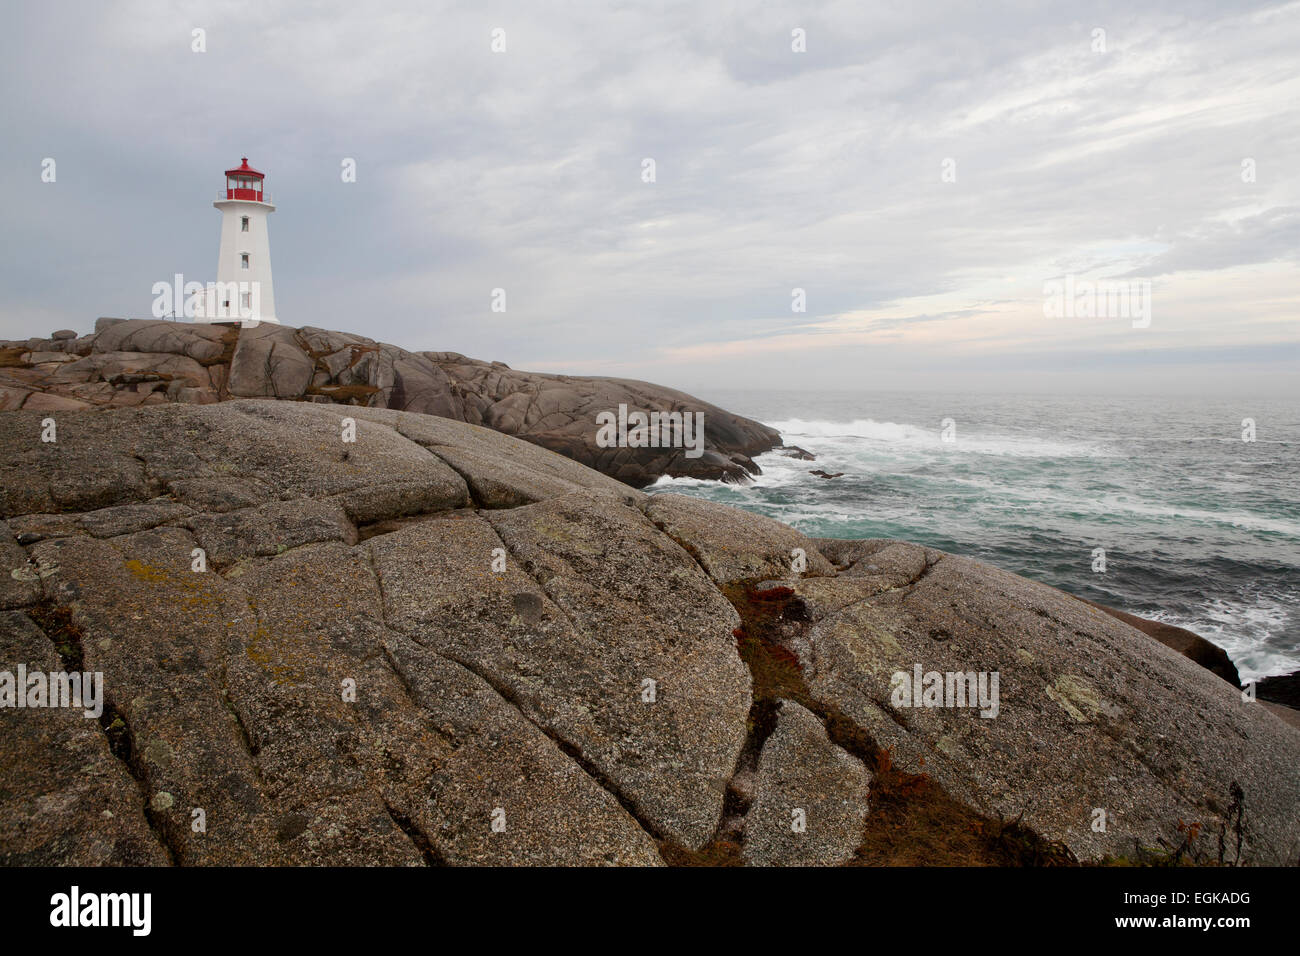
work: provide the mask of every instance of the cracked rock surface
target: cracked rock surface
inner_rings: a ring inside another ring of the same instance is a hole
[[[1015,818],[1084,861],[1179,841],[1178,821],[1198,821],[1211,841],[1224,834],[1228,862],[1300,862],[1300,734],[1216,676],[1117,619],[1058,591],[971,561],[901,542],[814,540],[769,519],[677,495],[645,495],[593,469],[496,431],[425,413],[251,399],[91,411],[17,411],[0,416],[0,608],[0,668],[103,672],[106,707],[98,720],[67,709],[0,709],[5,780],[0,787],[0,862],[14,864],[655,864],[736,833],[745,863],[831,865],[847,861],[871,826],[872,765],[839,745],[848,730],[982,814]],[[923,671],[999,673],[997,716],[969,707],[906,707],[891,700],[891,674]],[[753,596],[744,613],[775,607],[762,639],[797,673],[802,700],[759,701],[744,659],[738,586]],[[200,343],[148,340],[210,359]],[[42,442],[43,420],[54,415],[58,440]],[[1091,829],[1096,807],[1106,809],[1106,832]],[[806,830],[790,829],[794,808],[805,811]],[[355,441],[344,441],[343,417],[355,418]]]
[[[861,761],[832,743],[820,721],[809,711],[793,701],[781,701],[775,732],[765,740],[759,761],[754,802],[745,819],[744,859],[754,865],[825,865],[846,862],[861,841],[868,806],[871,776]]]

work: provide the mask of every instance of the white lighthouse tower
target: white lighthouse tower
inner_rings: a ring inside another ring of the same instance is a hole
[[[240,166],[225,171],[226,183],[223,197],[213,203],[223,214],[215,291],[210,289],[196,317],[196,321],[213,322],[247,320],[277,323],[272,280],[267,217],[275,209],[264,189],[265,174],[249,166],[247,157],[243,157]]]

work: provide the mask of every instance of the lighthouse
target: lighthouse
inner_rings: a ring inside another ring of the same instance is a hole
[[[211,286],[196,316],[196,321],[213,322],[230,321],[277,322],[273,290],[267,217],[275,208],[264,188],[265,174],[249,166],[247,157],[243,157],[240,166],[225,171],[224,195],[212,204],[222,213],[222,221],[216,284]]]

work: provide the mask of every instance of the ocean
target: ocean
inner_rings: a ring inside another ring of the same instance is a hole
[[[845,538],[897,538],[968,556],[1119,609],[1190,629],[1225,649],[1245,680],[1300,670],[1300,407],[1284,400],[953,395],[895,392],[833,393],[711,390],[699,397],[779,429],[787,445],[799,445],[816,456],[814,463],[771,452],[756,459],[764,474],[743,487],[688,479],[662,479],[650,489],[698,496],[770,516],[813,536]],[[1254,420],[1254,441],[1243,441],[1243,419]],[[1094,570],[1096,548],[1105,549],[1105,572]],[[829,480],[809,474],[814,469],[844,475]],[[945,419],[951,419],[952,442],[943,440]]]

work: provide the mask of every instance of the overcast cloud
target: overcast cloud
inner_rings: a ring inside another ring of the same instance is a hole
[[[215,278],[221,171],[244,155],[268,174],[276,307],[282,322],[347,330],[416,349],[448,349],[529,369],[640,377],[682,387],[1079,389],[1296,391],[1300,335],[1300,3],[881,3],[269,3],[54,3],[9,5],[0,39],[0,178],[6,193],[0,279],[0,338],[89,328],[97,315],[148,316],[155,281]],[[1042,284],[1068,273],[1081,278],[1134,277],[1152,280],[1153,322],[1143,330],[1124,319],[1045,318]],[[791,312],[792,288],[806,289],[807,312]],[[57,160],[57,182],[41,182],[43,158]],[[507,313],[489,310],[496,287],[507,290]],[[343,159],[356,159],[357,182],[341,182]],[[206,53],[191,52],[193,29],[206,30]],[[793,29],[806,31],[807,53],[791,51]],[[505,30],[506,52],[491,52],[492,29]],[[656,182],[642,182],[642,159],[655,160]],[[1243,182],[1242,161],[1254,160],[1255,182]],[[1105,30],[1105,52],[1093,51],[1095,29]]]

